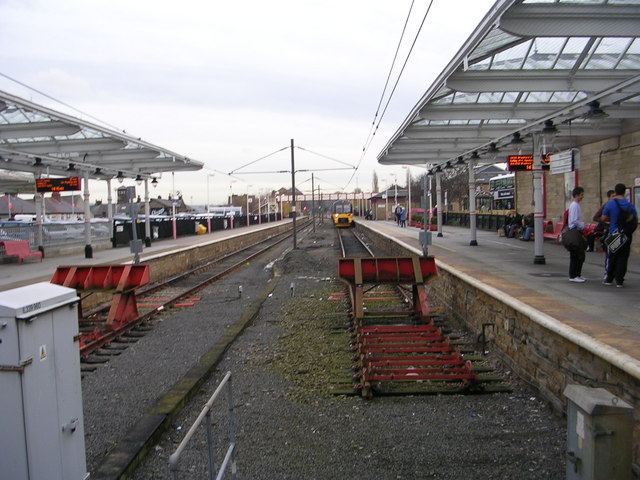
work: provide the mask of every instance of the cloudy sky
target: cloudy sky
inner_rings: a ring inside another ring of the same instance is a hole
[[[72,115],[110,126],[206,164],[201,172],[175,174],[175,189],[182,192],[188,204],[205,204],[208,190],[212,204],[225,202],[230,190],[239,194],[290,186],[290,174],[273,172],[290,169],[290,150],[284,150],[239,170],[233,179],[225,174],[290,145],[291,138],[303,150],[295,149],[297,174],[296,185],[304,192],[311,192],[311,169],[322,191],[351,191],[356,187],[371,192],[374,169],[384,189],[385,182],[405,184],[405,171],[398,167],[380,166],[375,157],[490,8],[494,0],[434,0],[381,124],[363,157],[363,152],[412,0],[294,0],[254,1],[184,0],[177,2],[158,0],[0,0],[0,75],[0,89]],[[382,107],[382,111],[429,5],[430,0],[416,0]],[[170,173],[164,175],[153,195],[167,196],[174,186]],[[78,109],[73,111],[5,77],[12,78]],[[92,186],[92,197],[106,200],[104,182]],[[339,170],[360,164],[350,183],[353,170]]]

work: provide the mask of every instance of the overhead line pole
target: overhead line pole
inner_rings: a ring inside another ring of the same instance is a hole
[[[312,190],[312,216],[313,232],[315,233],[316,230],[315,225],[315,195],[314,178],[314,174],[313,172],[311,176]]]
[[[295,175],[294,145],[294,139],[291,139],[291,164],[292,186],[292,201],[293,223],[293,249],[297,249],[296,226],[296,217],[297,213],[296,210]]]

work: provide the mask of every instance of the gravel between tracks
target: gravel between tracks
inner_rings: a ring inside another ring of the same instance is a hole
[[[259,315],[229,349],[217,372],[202,386],[201,391],[174,420],[173,425],[133,474],[134,479],[169,479],[168,459],[227,370],[232,372],[238,439],[238,477],[246,479],[516,479],[564,479],[565,423],[531,390],[503,370],[513,392],[482,395],[437,395],[382,397],[366,400],[356,396],[333,396],[323,381],[332,364],[327,362],[323,343],[310,340],[318,323],[327,320],[344,324],[340,302],[327,302],[327,294],[340,287],[336,281],[337,250],[333,228],[326,224],[299,241],[298,247],[278,263],[277,287],[263,305]],[[270,279],[270,273],[257,261],[223,284],[206,290],[197,306],[166,317],[146,337],[83,381],[89,466],[159,397],[207,349],[224,325],[230,323]],[[201,427],[180,461],[180,479],[207,478],[206,436]],[[221,437],[226,426],[226,397],[222,396],[214,413],[214,431]],[[218,465],[227,439],[217,438]],[[237,284],[244,283],[245,298],[237,299]]]

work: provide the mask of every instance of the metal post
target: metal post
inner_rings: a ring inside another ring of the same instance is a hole
[[[247,227],[250,226],[250,222],[249,199],[249,186],[251,185],[248,185],[247,187],[246,204],[247,213],[246,211],[247,218],[247,224],[246,222]]]
[[[292,202],[293,222],[292,226],[293,230],[293,249],[297,249],[296,216],[296,202],[295,179],[295,171],[294,148],[294,139],[291,139],[291,166],[292,188]]]
[[[232,377],[229,376],[227,393],[228,399],[229,427],[229,439],[232,447],[231,454],[231,471],[232,479],[235,480],[237,477],[236,448],[237,443],[236,436],[236,422],[234,410],[233,390],[232,383]]]
[[[172,238],[175,240],[177,237],[176,211],[175,184],[175,172],[172,172]]]
[[[151,244],[150,205],[149,182],[148,178],[145,178],[144,181],[145,197],[144,202],[145,202],[144,206],[145,216],[145,246],[150,248]]]
[[[42,252],[44,257],[43,234],[43,225],[45,212],[44,211],[44,193],[38,193],[36,190],[36,200],[35,204],[36,212],[36,241],[38,248],[38,250]],[[34,174],[35,178],[40,178],[35,174]]]
[[[470,234],[471,238],[470,242],[470,246],[477,246],[476,227],[477,216],[476,205],[476,187],[474,165],[475,167],[475,160],[472,158],[470,158],[468,163],[469,173],[469,204],[470,226]]]
[[[110,226],[111,225],[113,225],[113,217],[114,213],[112,193],[111,186],[111,180],[110,178],[106,180],[107,182],[107,214]]]
[[[436,179],[436,191],[437,213],[437,222],[438,230],[437,237],[443,237],[442,224],[442,197],[441,182],[441,178],[442,172],[440,171],[435,173]]]
[[[534,132],[532,136],[533,140],[534,164],[533,179],[534,201],[534,264],[545,264],[546,262],[543,250],[544,233],[543,230],[543,212],[544,208],[543,203],[543,192],[542,183],[544,174],[541,169],[541,154],[546,154],[546,143],[543,136],[543,145],[542,152],[540,152],[539,143],[540,133]]]
[[[426,240],[427,236],[430,232],[430,215],[431,214],[427,215],[427,176],[426,174],[429,170],[429,166],[427,163],[423,183],[424,196],[423,205],[423,231],[424,241],[422,246],[423,250],[423,256],[428,256],[428,244]],[[429,197],[430,199],[430,187],[431,177],[429,177]]]
[[[316,230],[315,225],[315,193],[314,178],[314,174],[313,171],[311,175],[312,191],[312,218],[313,232],[315,233]]]
[[[213,431],[212,432],[211,410],[207,411],[205,419],[206,425],[208,456],[209,479],[214,480],[215,478],[216,467],[215,466],[215,453]]]
[[[407,209],[408,221],[409,225],[411,225],[411,179],[410,168],[411,167],[407,166],[407,179],[408,201],[408,205]]]
[[[385,190],[385,221],[388,221],[388,183]]]
[[[84,210],[84,220],[85,252],[85,258],[93,258],[93,254],[91,243],[90,203],[89,180],[89,171],[85,169],[84,174],[84,203],[85,201]]]

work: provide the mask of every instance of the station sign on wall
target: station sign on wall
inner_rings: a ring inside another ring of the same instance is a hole
[[[50,192],[76,191],[81,190],[80,179],[79,177],[71,177],[67,178],[42,178],[36,179],[36,191],[40,193]]]
[[[550,155],[551,165],[551,174],[556,174],[572,172],[577,168],[579,168],[579,151],[572,149],[569,150]]]
[[[507,167],[508,171],[531,171],[535,170],[534,165],[534,160],[533,155],[509,155],[507,158]],[[549,156],[544,156],[541,160],[541,170],[549,170],[550,166]]]

